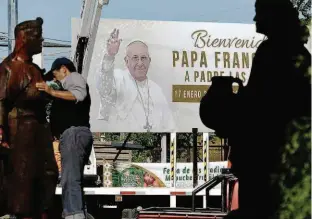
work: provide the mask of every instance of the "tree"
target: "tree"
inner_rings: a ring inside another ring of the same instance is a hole
[[[291,1],[297,9],[299,13],[299,15],[302,19],[305,24],[308,25],[310,23],[311,19],[311,0],[291,0]]]
[[[299,219],[311,218],[311,142],[311,118],[297,118],[289,124],[288,133],[288,140],[285,149],[284,149],[281,157],[279,173],[276,179],[278,184],[281,189],[281,196],[282,198],[279,211],[280,219],[296,218]]]
[[[160,162],[161,144],[161,139],[163,135],[162,133],[133,133],[128,141],[135,143],[133,144],[138,144],[146,148],[143,150],[134,150],[132,154],[132,162]],[[193,143],[193,137],[192,133],[177,133],[177,162],[191,162],[191,150]],[[112,133],[105,133],[104,140],[109,141],[124,141],[128,134]],[[201,155],[202,151],[198,149],[198,158]]]
[[[276,176],[275,181],[279,186],[281,190],[281,199],[280,208],[278,213],[280,219],[296,218],[299,219],[311,218],[311,142],[311,117],[303,117],[301,118],[296,118],[289,124],[287,132],[287,142],[281,154],[281,158],[277,176]],[[311,0],[291,0],[300,13],[300,16],[305,25],[310,25],[311,21]],[[310,67],[306,73],[306,75],[311,81],[311,69]],[[300,66],[301,59],[298,59],[297,66]]]
[[[146,161],[155,162],[159,162],[160,160],[160,153],[161,139],[163,134],[159,133],[132,133],[129,139],[128,138],[128,142],[133,142],[134,144],[138,144],[146,148],[143,150],[134,150],[132,154],[132,162],[148,162]],[[109,141],[121,141],[121,142],[125,140],[127,136],[127,134],[115,133],[105,133],[104,140]]]
[[[191,152],[190,152],[192,144],[192,133],[181,133],[177,134],[177,153],[176,151],[177,157],[177,162],[190,162],[191,160]]]
[[[132,157],[132,161],[135,162],[148,162],[146,161],[154,162],[158,162],[160,161],[160,157],[161,139],[163,134],[157,133],[136,133],[132,134],[129,140],[141,145],[145,147],[146,149],[142,151],[133,151]]]

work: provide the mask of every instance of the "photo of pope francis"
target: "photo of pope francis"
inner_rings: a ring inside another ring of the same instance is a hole
[[[114,29],[107,41],[106,50],[104,57],[102,61],[101,69],[96,76],[96,89],[100,98],[100,105],[97,120],[104,120],[109,126],[107,130],[126,132],[175,132],[175,124],[172,112],[160,86],[148,78],[148,72],[151,60],[147,44],[142,41],[138,40],[133,41],[127,45],[124,60],[127,70],[116,69],[114,65],[115,57],[118,54],[120,45],[122,41],[119,37],[119,30]]]

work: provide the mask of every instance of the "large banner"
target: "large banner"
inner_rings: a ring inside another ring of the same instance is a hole
[[[192,128],[197,128],[201,132],[207,132],[211,131],[202,124],[199,115],[199,102],[209,87],[213,76],[226,76],[230,75],[241,78],[245,84],[248,82],[253,56],[257,48],[264,39],[264,35],[256,34],[254,25],[247,24],[189,22],[150,21],[134,20],[119,20],[101,19],[96,38],[94,50],[88,77],[92,101],[91,110],[91,128],[93,132],[191,132]],[[73,47],[77,42],[77,38],[80,28],[80,19],[73,19],[72,24]]]
[[[112,165],[108,163],[104,164],[104,168],[103,173],[104,177],[103,181],[104,183],[104,187],[161,187],[171,187],[170,174],[170,163],[133,163],[117,162]],[[177,163],[176,174],[176,181],[175,188],[193,188],[193,168],[192,163]],[[221,173],[221,169],[227,167],[227,161],[222,162],[209,162],[209,180]],[[204,184],[204,167],[203,163],[198,163],[198,185]],[[219,188],[219,186],[215,188]]]

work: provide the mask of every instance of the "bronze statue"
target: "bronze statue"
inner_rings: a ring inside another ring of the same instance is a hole
[[[46,212],[51,204],[55,191],[57,181],[58,173],[53,151],[52,142],[52,138],[49,125],[46,119],[46,114],[45,107],[47,103],[47,97],[35,87],[36,83],[43,81],[43,72],[37,65],[32,62],[32,56],[42,52],[42,27],[43,21],[41,17],[35,20],[31,20],[20,23],[15,28],[15,39],[16,41],[14,50],[0,65],[0,134],[0,144],[1,142],[0,151],[0,178],[0,197],[0,204],[5,205],[0,207],[0,214],[5,213],[14,215],[18,218],[46,218]]]

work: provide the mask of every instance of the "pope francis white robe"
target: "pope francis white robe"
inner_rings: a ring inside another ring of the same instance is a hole
[[[119,69],[114,69],[114,59],[106,56],[103,57],[102,69],[96,76],[96,86],[100,99],[100,105],[98,119],[105,121],[109,126],[107,131],[114,132],[145,132],[149,131],[154,132],[175,132],[175,122],[170,108],[161,88],[154,82],[148,79],[141,82],[135,80],[129,72],[128,70],[124,71]]]

